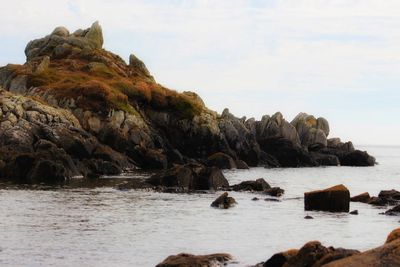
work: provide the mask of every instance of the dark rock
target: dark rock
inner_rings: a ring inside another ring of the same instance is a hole
[[[207,165],[217,167],[221,169],[232,169],[236,168],[236,166],[235,162],[232,157],[224,153],[220,152],[218,152],[208,157],[207,161]]]
[[[276,159],[281,167],[299,167],[316,166],[319,164],[314,160],[313,160],[310,154],[304,149],[300,146],[287,139],[281,138],[272,138],[260,141],[260,146],[262,150]]]
[[[343,185],[338,185],[333,187],[322,190],[314,191],[305,193],[304,196],[305,206],[305,210],[317,210],[335,212],[349,212],[350,194],[348,189]]]
[[[212,202],[211,207],[226,209],[227,209],[234,206],[237,203],[233,197],[229,197],[227,192],[224,192],[224,193],[217,198],[217,199]]]
[[[169,187],[176,187],[181,188],[183,192],[195,190],[216,190],[222,188],[228,188],[229,184],[225,177],[219,169],[214,167],[205,167],[204,165],[196,164],[189,164],[185,165],[177,165],[167,170],[161,172],[147,179],[148,183],[154,186]]]
[[[367,203],[369,202],[371,197],[370,196],[368,192],[365,192],[356,196],[351,197],[350,200],[350,201],[355,202]]]
[[[235,160],[236,168],[239,169],[249,169],[249,167],[246,162],[245,162],[241,160]]]
[[[251,201],[258,201],[260,199],[256,197],[255,197],[251,199],[253,200]]]
[[[311,155],[314,161],[316,161],[319,165],[324,166],[339,166],[340,164],[339,158],[335,155],[332,155],[320,153],[312,152]]]
[[[34,183],[38,183],[59,184],[64,182],[69,179],[67,172],[65,168],[62,164],[52,161],[48,160],[37,160],[36,164],[33,167],[31,171],[28,175],[28,180]]]
[[[282,252],[275,254],[269,259],[265,262],[264,262],[262,266],[265,267],[282,267],[288,260],[296,255],[297,255],[298,251],[297,249],[294,249],[283,252]]]
[[[264,193],[271,196],[278,197],[282,196],[284,194],[284,190],[279,187],[274,187],[264,190]]]
[[[231,188],[235,191],[263,191],[267,190],[271,188],[269,184],[262,178],[260,178],[254,181],[244,181],[236,185],[233,185]]]
[[[359,251],[340,248],[327,247],[323,246],[320,242],[316,241],[312,241],[307,243],[301,248],[297,254],[292,257],[286,262],[285,266],[295,267],[299,267],[310,266],[317,267],[324,266],[330,262],[333,262],[337,260],[355,255],[359,253]]]
[[[359,215],[358,210],[354,210],[350,212],[349,213],[349,214],[354,215],[358,215],[358,213]]]
[[[384,206],[388,204],[388,201],[385,199],[378,197],[371,197],[367,203],[372,205],[379,206]]]
[[[383,214],[387,215],[396,216],[400,215],[400,205],[398,205],[388,210]]]
[[[347,154],[342,158],[340,160],[341,165],[344,166],[374,166],[375,164],[375,158],[371,156],[366,152],[362,151],[356,150]]]
[[[383,190],[379,193],[378,197],[385,199],[387,199],[389,201],[400,201],[400,192],[396,190],[392,189],[393,190]]]
[[[311,216],[308,215],[303,218],[305,219],[315,219]]]
[[[233,259],[233,258],[230,254],[222,253],[206,255],[195,255],[184,253],[167,257],[164,261],[156,265],[156,267],[202,267],[221,266],[225,263]]]

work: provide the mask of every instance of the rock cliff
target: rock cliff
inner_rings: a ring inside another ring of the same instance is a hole
[[[103,42],[102,29],[96,21],[90,28],[71,33],[65,27],[57,27],[50,35],[29,42],[25,48],[26,63],[22,65],[10,64],[0,68],[0,177],[4,179],[32,183],[47,181],[57,182],[64,181],[75,175],[87,176],[118,173],[128,169],[165,169],[175,164],[200,163],[208,165],[210,156],[217,153],[230,157],[233,161],[246,163],[250,166],[283,167],[294,167],[328,165],[347,165],[370,166],[375,164],[375,159],[364,152],[355,150],[351,142],[343,143],[338,138],[328,139],[329,125],[326,119],[301,113],[291,122],[286,121],[280,111],[272,116],[264,115],[261,120],[237,118],[226,109],[220,114],[208,109],[200,97],[194,92],[179,93],[157,83],[142,61],[134,55],[130,55],[128,64],[120,57],[102,48]]]

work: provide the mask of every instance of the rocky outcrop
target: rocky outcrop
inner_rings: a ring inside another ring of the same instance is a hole
[[[200,97],[194,92],[179,93],[164,87],[156,82],[142,61],[136,55],[130,55],[128,64],[120,57],[103,49],[103,35],[99,23],[95,22],[90,28],[71,32],[63,27],[57,27],[50,35],[28,42],[25,51],[27,62],[22,65],[10,64],[0,68],[0,84],[8,93],[2,100],[1,126],[5,131],[1,132],[0,149],[8,151],[14,158],[1,158],[2,165],[11,166],[20,152],[33,153],[33,145],[40,139],[49,141],[65,151],[64,160],[59,160],[50,169],[56,171],[60,181],[73,175],[91,173],[95,176],[108,173],[116,173],[132,165],[142,169],[165,169],[194,162],[222,168],[246,168],[250,166],[283,167],[295,167],[329,165],[372,166],[376,160],[364,152],[355,150],[351,143],[343,143],[338,139],[326,139],[329,133],[329,125],[326,120],[301,113],[290,124],[279,111],[272,116],[264,115],[261,120],[237,118],[226,109],[220,115],[208,109]],[[23,107],[10,113],[5,101],[18,98],[40,106],[41,111]],[[112,155],[95,158],[93,153],[98,147]],[[37,159],[50,160],[46,153],[36,154]],[[7,170],[1,171],[5,179],[9,179]],[[65,161],[73,162],[75,168],[65,165]],[[15,149],[7,143],[18,143]],[[33,131],[27,129],[33,127]]]
[[[223,266],[227,262],[232,260],[234,258],[230,254],[224,253],[213,254],[207,255],[194,255],[185,253],[181,253],[181,254],[169,256],[162,262],[156,265],[156,267],[202,267]]]
[[[307,191],[304,195],[305,210],[317,210],[335,212],[349,212],[350,194],[348,189],[343,185],[337,185],[323,190],[308,192]]]
[[[219,208],[223,209],[227,209],[237,204],[236,200],[228,195],[228,192],[225,192],[222,194],[216,199],[211,203],[211,207]]]
[[[119,174],[125,169],[134,167],[129,158],[101,144],[92,136],[81,128],[79,121],[69,111],[52,108],[31,98],[14,95],[0,89],[0,152],[0,157],[3,163],[3,167],[0,171],[1,178],[23,183],[60,183],[64,182],[74,175],[85,175],[90,172],[94,172],[102,174]]]

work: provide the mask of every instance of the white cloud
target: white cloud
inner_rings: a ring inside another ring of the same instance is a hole
[[[257,116],[279,109],[290,118],[300,111],[314,112],[328,117],[337,124],[338,133],[347,132],[349,138],[360,138],[357,129],[347,131],[346,126],[351,118],[367,125],[372,122],[358,117],[357,113],[349,109],[349,113],[327,112],[328,107],[341,106],[340,101],[350,102],[365,99],[365,105],[360,108],[370,112],[374,100],[364,92],[376,91],[385,94],[395,94],[394,98],[399,98],[396,88],[400,82],[400,32],[399,1],[389,0],[347,0],[247,1],[241,0],[233,1],[130,1],[60,0],[50,2],[46,0],[22,0],[3,3],[0,12],[0,32],[4,45],[1,45],[0,64],[11,62],[23,62],[23,47],[30,39],[43,36],[60,24],[72,29],[89,26],[94,20],[100,20],[106,37],[105,47],[126,58],[133,51],[144,60],[159,82],[180,90],[192,89],[198,91],[210,106],[220,111],[226,106],[230,106],[235,113]],[[345,95],[350,91],[355,92],[350,96],[358,99],[328,99],[327,94]],[[399,126],[383,126],[381,131],[400,133]],[[394,112],[385,115],[396,120]],[[372,142],[380,142],[374,133]],[[398,143],[393,134],[389,141]],[[391,107],[380,107],[381,111]]]

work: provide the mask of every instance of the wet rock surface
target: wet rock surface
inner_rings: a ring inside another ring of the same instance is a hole
[[[305,210],[317,210],[335,212],[349,212],[350,200],[350,193],[348,189],[343,185],[339,185],[329,188],[317,191],[307,192],[304,195]]]

